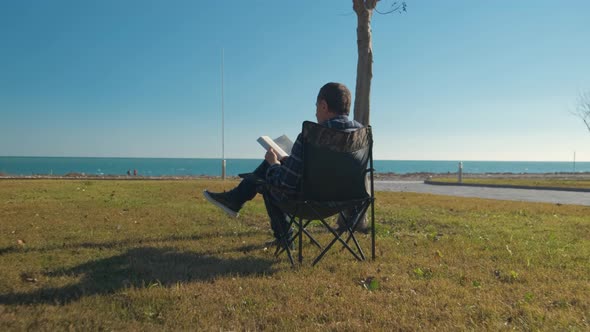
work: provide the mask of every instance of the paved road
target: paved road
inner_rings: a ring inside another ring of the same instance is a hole
[[[515,189],[507,188],[469,187],[457,186],[447,186],[429,185],[425,184],[421,181],[379,181],[375,183],[375,190],[380,191],[412,192],[421,193],[428,193],[440,195],[487,198],[490,199],[556,203],[590,206],[590,192],[574,192],[547,190]]]

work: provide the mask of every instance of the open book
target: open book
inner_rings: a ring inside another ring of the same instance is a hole
[[[263,136],[259,137],[257,141],[267,150],[271,147],[277,155],[279,160],[289,156],[290,153],[293,146],[293,142],[285,135],[283,135],[273,140],[267,136]]]

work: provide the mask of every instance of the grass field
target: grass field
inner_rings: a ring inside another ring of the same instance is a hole
[[[462,181],[467,184],[480,184],[503,185],[523,186],[530,187],[543,187],[566,188],[577,188],[590,189],[590,180],[582,179],[543,178],[484,178],[479,177],[475,178],[463,178]],[[432,177],[432,181],[453,183],[457,183],[457,176],[453,177]]]
[[[284,256],[277,259],[262,244],[271,238],[262,200],[258,198],[245,207],[239,219],[230,219],[202,199],[202,189],[228,189],[235,183],[210,180],[148,181],[5,180],[0,181],[0,330],[297,330],[552,330],[587,331],[590,327],[590,207],[484,200],[404,193],[377,193],[377,261],[357,262],[345,251],[331,251],[317,267],[308,266],[314,252],[308,244],[303,267],[291,268]],[[360,238],[368,248],[368,235]]]

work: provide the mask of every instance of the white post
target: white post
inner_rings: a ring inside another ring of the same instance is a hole
[[[462,162],[459,162],[458,169],[458,183],[462,183],[463,164]]]
[[[575,174],[576,170],[576,152],[574,151],[573,166],[573,171]]]

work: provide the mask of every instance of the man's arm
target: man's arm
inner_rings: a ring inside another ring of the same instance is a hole
[[[301,134],[299,134],[293,146],[290,156],[282,160],[282,164],[270,163],[269,161],[270,166],[267,171],[266,178],[267,183],[272,184],[270,185],[286,188],[292,190],[296,190],[302,176],[303,166],[303,150]]]

